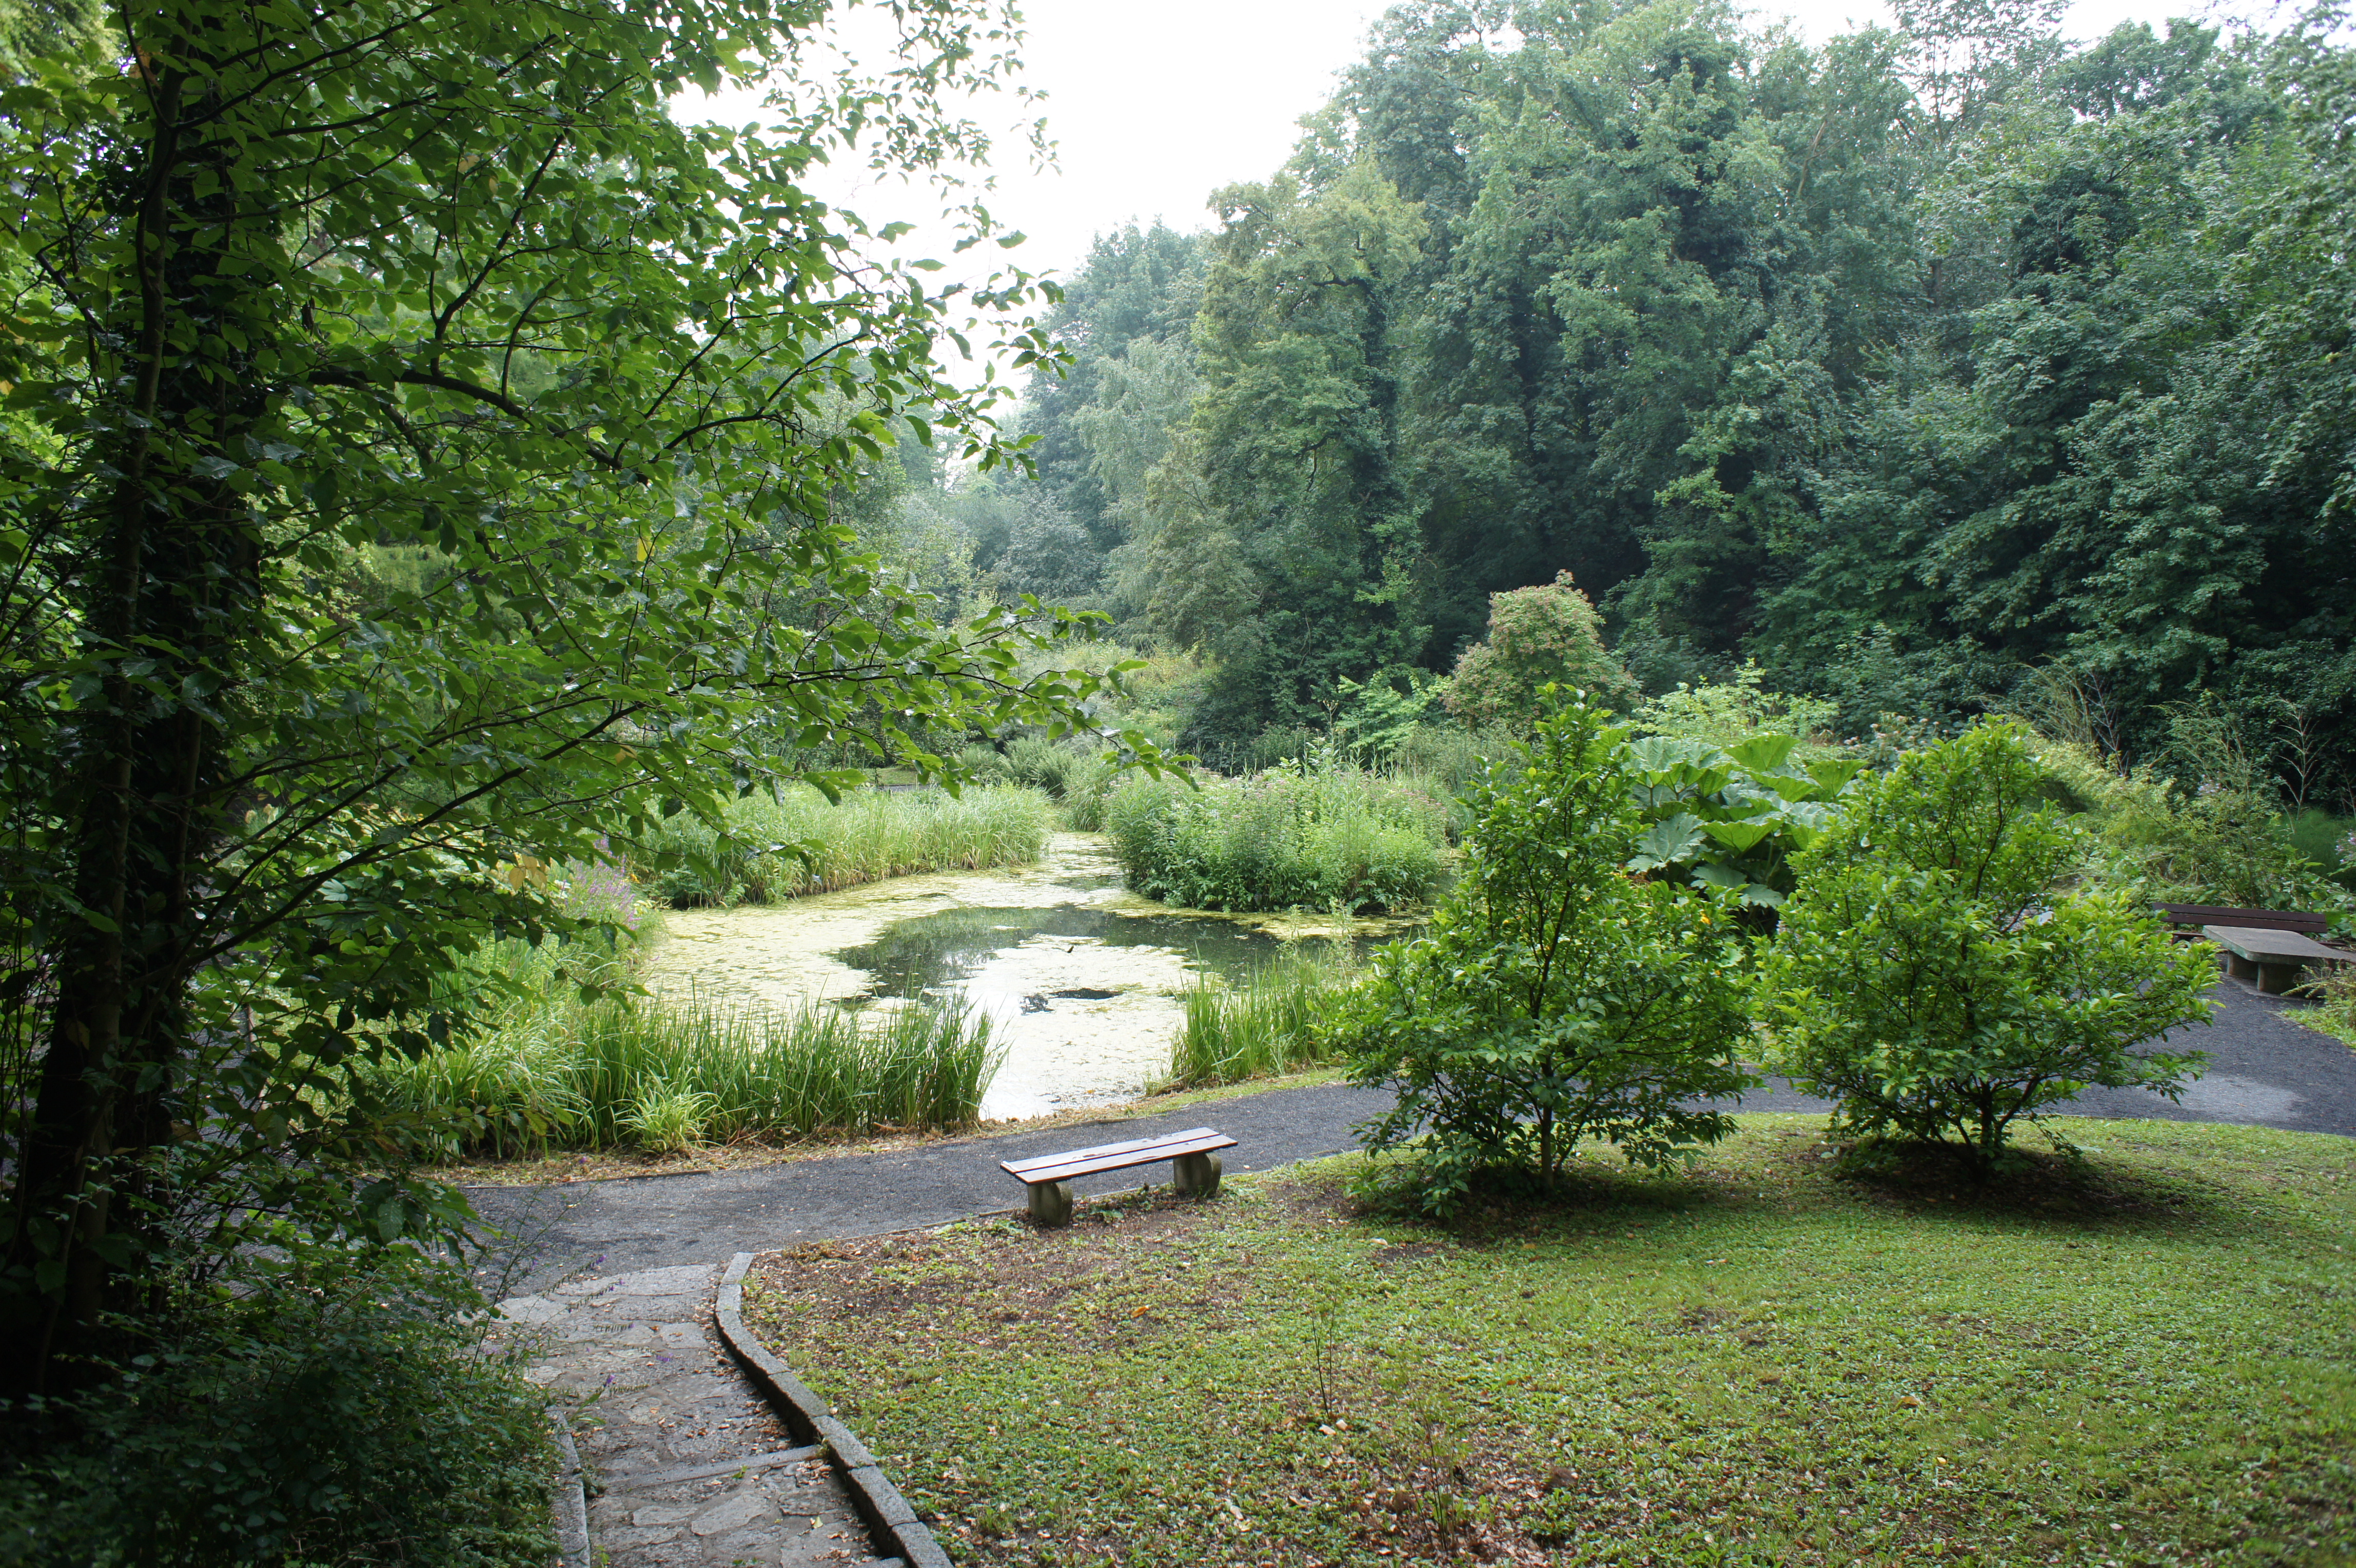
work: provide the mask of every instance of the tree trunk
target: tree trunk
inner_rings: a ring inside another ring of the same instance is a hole
[[[84,910],[48,939],[59,986],[17,1187],[6,1263],[31,1272],[34,1294],[13,1312],[0,1392],[59,1392],[59,1369],[71,1366],[75,1382],[103,1375],[109,1315],[125,1308],[117,1287],[126,1270],[145,1276],[161,1190],[157,1155],[168,1145],[187,1055],[187,990],[200,929],[191,896],[198,860],[214,838],[209,793],[219,769],[220,730],[206,710],[225,697],[259,604],[260,535],[247,499],[199,460],[246,461],[243,438],[267,404],[252,363],[270,331],[262,290],[222,264],[251,226],[221,153],[185,156],[189,127],[209,107],[177,62],[155,71],[147,102],[153,120],[121,226],[135,237],[134,276],[113,312],[131,351],[118,366],[119,478],[94,551],[103,564],[82,615],[95,650],[107,660],[102,699],[70,742],[59,814],[76,824],[70,850],[75,896]],[[179,62],[201,57],[188,39],[143,57]],[[143,677],[125,670],[133,660],[153,663]]]

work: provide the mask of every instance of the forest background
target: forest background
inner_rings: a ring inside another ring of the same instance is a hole
[[[969,477],[887,458],[856,502],[862,533],[952,598],[1025,594],[1109,613],[1125,642],[1164,658],[1166,737],[1216,757],[1272,731],[1325,731],[1363,703],[1433,709],[1439,682],[1484,629],[1490,595],[1570,575],[1599,604],[1612,649],[1649,693],[1721,679],[1754,660],[1766,685],[1834,699],[1842,739],[1885,721],[1939,727],[1993,708],[2024,709],[2122,765],[2158,759],[2182,705],[2207,693],[2304,806],[2346,789],[2356,678],[2351,643],[2351,379],[2347,236],[2351,67],[2323,12],[2277,38],[2133,24],[2090,46],[2060,37],[2056,5],[1959,0],[1811,46],[1717,5],[1406,5],[1390,12],[1280,171],[1215,193],[1211,231],[1129,227],[1101,237],[1049,322],[1074,365],[1033,379],[1021,417],[1039,474]]]

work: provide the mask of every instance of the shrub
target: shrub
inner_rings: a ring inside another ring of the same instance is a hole
[[[1336,944],[1323,952],[1291,946],[1238,986],[1225,986],[1207,977],[1184,995],[1185,1021],[1173,1044],[1169,1088],[1210,1087],[1293,1072],[1335,1060],[1330,1040],[1319,1026],[1341,994],[1355,982],[1356,967],[1346,947]]]
[[[1104,824],[1131,888],[1147,897],[1195,908],[1246,910],[1301,908],[1347,912],[1392,910],[1430,901],[1443,881],[1446,808],[1419,790],[1401,788],[1329,755],[1313,765],[1275,770],[1247,780],[1207,780],[1195,787],[1177,779],[1133,779],[1118,787],[1106,804]]]
[[[556,1467],[542,1399],[509,1360],[484,1356],[474,1327],[483,1302],[456,1270],[396,1246],[379,1250],[359,1265],[331,1258],[239,1280],[235,1290],[192,1292],[129,1374],[70,1408],[11,1412],[12,1437],[37,1444],[0,1482],[0,1559],[27,1564],[440,1564],[453,1567],[549,1562],[554,1554],[546,1498]]]
[[[1603,644],[1600,615],[1566,570],[1554,582],[1491,595],[1489,624],[1485,635],[1461,654],[1443,696],[1449,710],[1473,725],[1526,725],[1547,712],[1543,690],[1550,684],[1591,693],[1601,701],[1625,703],[1637,696],[1636,683]]]
[[[2067,805],[2083,809],[2091,835],[2083,858],[2092,875],[2108,885],[2136,891],[2145,900],[2343,912],[2356,908],[2356,897],[2319,865],[2261,779],[2206,780],[2188,789],[2157,768],[2145,766],[2122,774],[2080,746],[2038,737],[2034,747]]]
[[[1601,712],[1580,702],[1540,720],[1532,741],[1472,789],[1476,824],[1467,844],[1465,871],[1424,936],[1378,951],[1368,981],[1347,998],[1333,1027],[1351,1055],[1353,1081],[1396,1090],[1397,1107],[1360,1131],[1370,1152],[1430,1134],[1416,1176],[1421,1206],[1437,1214],[1452,1211],[1483,1172],[1521,1173],[1551,1187],[1577,1143],[1591,1138],[1613,1143],[1631,1162],[1657,1166],[1731,1132],[1731,1119],[1695,1103],[1734,1093],[1751,1082],[1735,1055],[1748,1030],[1741,1008],[1741,950],[1721,896],[1625,874],[1641,822],[1621,768],[1624,733],[1605,726]]]
[[[1804,1087],[1838,1099],[1837,1122],[1855,1135],[1956,1144],[1976,1171],[1992,1169],[2014,1123],[2092,1085],[2146,1087],[2173,1099],[2201,1058],[2196,1054],[2136,1054],[2133,1047],[2206,1014],[2202,994],[2213,977],[2204,950],[2174,945],[2149,911],[2119,892],[2062,892],[2056,881],[2080,859],[2082,834],[2042,800],[2045,779],[2019,726],[1987,723],[1902,760],[1889,777],[1865,781],[1838,822],[1795,862],[1799,879],[1762,971],[1782,1068]]]

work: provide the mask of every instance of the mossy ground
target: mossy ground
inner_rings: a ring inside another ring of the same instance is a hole
[[[2326,1136],[2181,1123],[2063,1123],[2091,1148],[2082,1167],[2052,1160],[1979,1191],[1935,1163],[1891,1176],[1842,1175],[1815,1118],[1759,1116],[1687,1175],[1652,1180],[1590,1157],[1558,1203],[1501,1206],[1444,1229],[1366,1211],[1346,1193],[1354,1158],[1235,1182],[1207,1206],[1151,1193],[1085,1206],[1071,1230],[1042,1234],[1008,1219],[773,1254],[755,1275],[753,1316],[762,1334],[845,1413],[968,1564],[1779,1563],[2345,1564],[2356,1546],[2356,1143]]]

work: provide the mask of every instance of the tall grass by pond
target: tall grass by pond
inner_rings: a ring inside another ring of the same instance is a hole
[[[896,1127],[956,1127],[972,1122],[997,1060],[986,1018],[947,1008],[914,1007],[855,1015],[815,1003],[791,1012],[624,993],[584,1003],[574,983],[580,968],[599,963],[582,950],[502,942],[479,961],[511,983],[504,998],[486,1010],[469,1038],[422,1056],[366,1069],[374,1087],[420,1126],[422,1158],[509,1157],[553,1146],[672,1151],[742,1138]]]
[[[1076,832],[1101,832],[1105,800],[1119,776],[1112,751],[1087,740],[1058,741],[1026,736],[1001,748],[980,745],[967,746],[958,759],[980,782],[1021,784],[1040,790],[1055,802],[1066,827]]]
[[[659,898],[679,908],[767,903],[803,895],[837,890],[887,877],[951,868],[976,869],[1035,861],[1055,824],[1048,799],[1034,789],[1012,786],[979,786],[953,797],[940,789],[860,790],[831,805],[812,787],[792,787],[776,798],[752,796],[730,803],[724,836],[688,813],[671,819],[658,847],[689,851],[704,863],[678,865],[653,874],[649,885]]]
[[[1195,789],[1177,779],[1134,778],[1114,790],[1106,806],[1105,827],[1131,889],[1150,897],[1194,908],[1242,910],[1303,908],[1349,913],[1389,911],[1429,902],[1445,883],[1448,806],[1422,790],[1388,780],[1346,763],[1330,761],[1317,766],[1274,770],[1247,780],[1204,780]]]
[[[1356,966],[1347,948],[1330,943],[1321,949],[1290,948],[1239,986],[1221,986],[1207,976],[1184,996],[1185,1021],[1173,1044],[1170,1076],[1163,1087],[1173,1089],[1209,1087],[1283,1075],[1340,1059],[1321,1047],[1314,1026],[1339,993],[1355,982]]]

